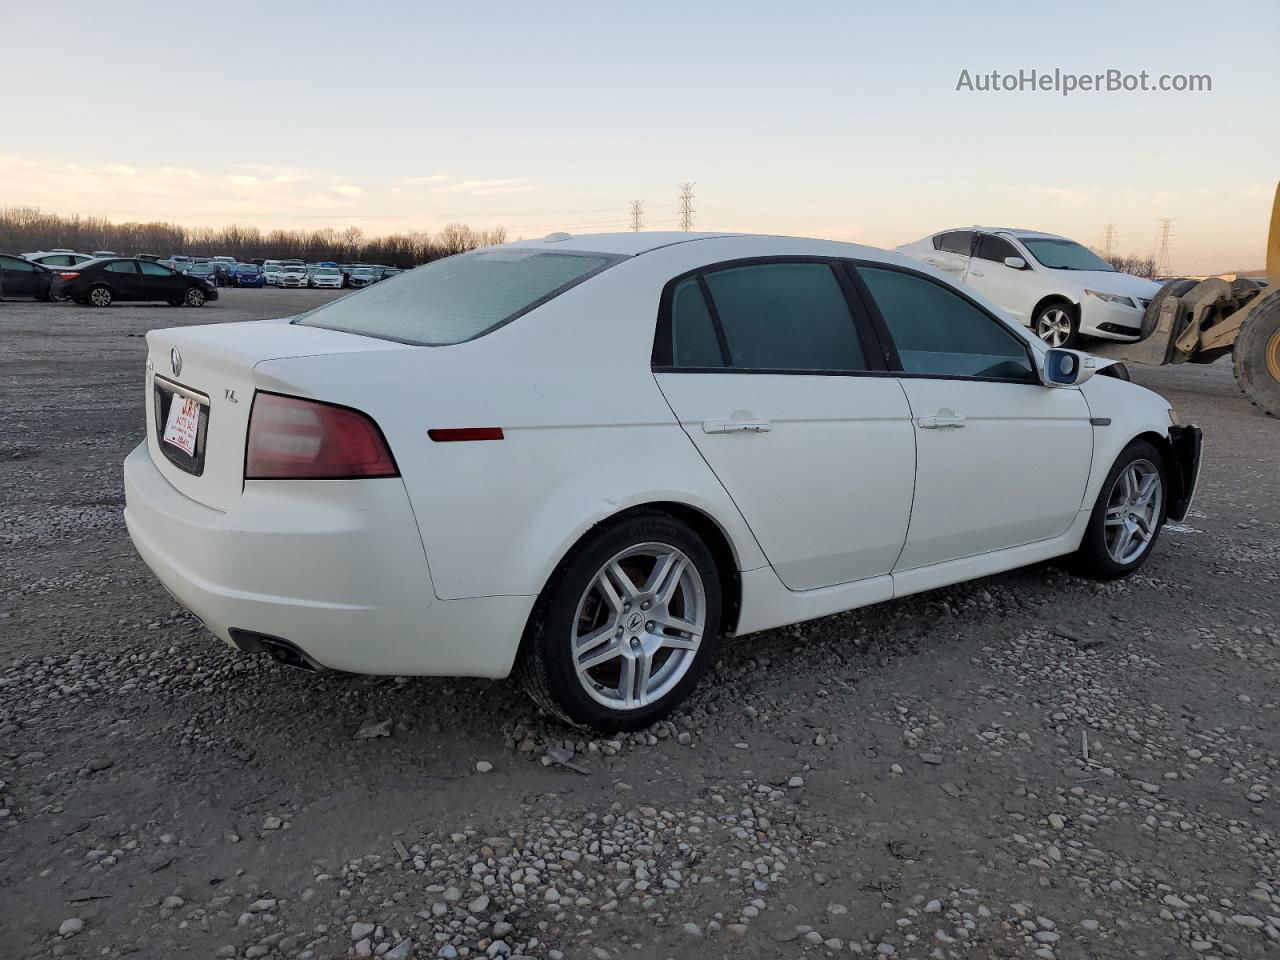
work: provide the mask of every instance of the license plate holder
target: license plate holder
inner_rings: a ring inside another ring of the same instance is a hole
[[[203,474],[211,405],[207,396],[157,375],[154,379],[154,417],[157,445],[167,460],[182,470],[196,476]]]

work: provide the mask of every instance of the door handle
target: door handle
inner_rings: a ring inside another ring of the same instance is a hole
[[[980,272],[970,270],[970,276],[977,277],[984,277],[984,274]]]
[[[756,420],[705,420],[702,426],[704,433],[711,434],[733,433],[737,432],[754,433],[763,433],[771,431],[771,421],[762,419]]]
[[[965,416],[930,416],[928,417],[921,417],[917,419],[918,426],[923,429],[957,429],[964,428],[966,424]]]
[[[940,261],[936,259],[930,258],[926,258],[926,262],[932,265],[936,266],[940,266],[942,265]]]

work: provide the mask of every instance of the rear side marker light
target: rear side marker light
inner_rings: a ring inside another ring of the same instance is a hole
[[[245,467],[245,479],[348,479],[399,476],[397,465],[377,424],[364,413],[345,407],[288,396],[257,392],[250,417]]]
[[[503,429],[499,427],[485,427],[483,428],[460,428],[428,429],[428,435],[432,441],[439,442],[498,440],[504,439]]]

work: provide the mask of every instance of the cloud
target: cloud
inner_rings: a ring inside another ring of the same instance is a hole
[[[364,195],[364,190],[357,186],[345,183],[337,185],[332,188],[336,193],[346,197],[356,198]]]
[[[450,179],[448,175],[440,174],[402,178],[395,182],[400,186],[405,187],[424,186],[441,183]]]
[[[516,179],[493,179],[489,180],[466,180],[444,186],[434,188],[432,192],[443,194],[462,194],[475,196],[498,195],[525,192],[535,189],[536,184],[529,181]]]

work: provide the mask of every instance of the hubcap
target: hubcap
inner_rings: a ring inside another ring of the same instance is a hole
[[[692,666],[703,637],[706,623],[705,589],[697,568],[684,553],[669,545],[655,542],[632,546],[614,556],[599,570],[579,601],[571,644],[576,675],[584,690],[601,705],[619,711],[635,710],[662,698],[682,680]]]
[[[1051,308],[1043,313],[1037,322],[1036,331],[1038,337],[1053,347],[1061,347],[1068,341],[1071,335],[1071,320],[1066,311],[1060,308]]]
[[[1143,459],[1131,463],[1118,475],[1108,498],[1104,524],[1104,538],[1108,554],[1116,563],[1124,565],[1136,560],[1147,550],[1157,530],[1162,502],[1162,492],[1159,471],[1150,461]]]
[[[1269,340],[1266,352],[1266,358],[1268,371],[1273,379],[1280,382],[1280,330],[1277,330]]]

